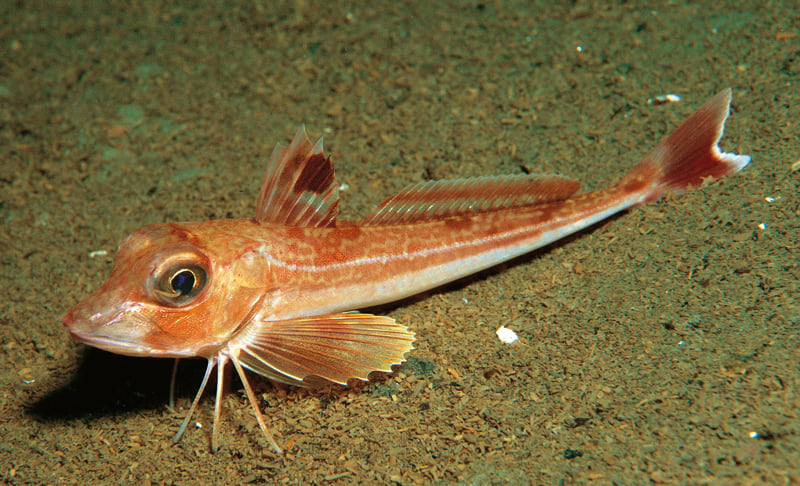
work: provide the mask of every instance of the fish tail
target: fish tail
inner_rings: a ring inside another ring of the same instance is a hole
[[[752,159],[748,156],[721,152],[718,145],[724,129],[724,124],[729,114],[732,92],[729,88],[712,97],[656,147],[618,183],[617,187],[626,191],[639,192],[643,195],[640,203],[658,200],[668,192],[681,193],[693,187],[700,186],[704,181],[717,179],[735,173],[747,165]]]

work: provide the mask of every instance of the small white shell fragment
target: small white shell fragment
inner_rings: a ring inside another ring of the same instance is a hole
[[[659,105],[681,101],[680,96],[673,94],[666,94],[664,95],[660,95],[653,98],[648,99],[648,104]]]
[[[26,367],[18,371],[19,376],[23,384],[30,385],[36,383],[36,379],[33,372],[32,368]]]
[[[108,252],[105,250],[93,250],[95,251],[90,251],[88,255],[90,257],[88,258],[93,258],[107,256]]]
[[[504,343],[509,344],[516,342],[518,340],[518,336],[516,332],[501,325],[496,331],[497,336],[500,341]]]

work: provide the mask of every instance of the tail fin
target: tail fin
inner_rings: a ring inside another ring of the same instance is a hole
[[[645,193],[642,202],[648,202],[658,200],[668,192],[680,193],[699,185],[706,179],[717,179],[735,173],[747,165],[752,159],[748,156],[721,152],[718,143],[723,133],[724,123],[729,114],[732,91],[728,88],[711,98],[655,148],[618,183],[617,187]]]

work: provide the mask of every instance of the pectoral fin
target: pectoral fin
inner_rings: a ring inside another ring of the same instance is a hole
[[[391,365],[403,363],[405,353],[413,349],[414,334],[388,317],[356,313],[340,313],[342,314],[323,315],[287,320],[255,323],[236,339],[237,357],[242,366],[276,381],[299,386],[309,386],[320,378],[344,385],[350,377],[365,380],[371,371],[391,371]]]

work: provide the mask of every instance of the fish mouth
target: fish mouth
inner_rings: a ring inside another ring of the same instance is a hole
[[[75,340],[93,347],[117,354],[131,356],[167,356],[167,353],[147,346],[144,346],[140,343],[128,341],[112,336],[88,332],[78,329],[70,328],[70,332]]]
[[[194,355],[179,347],[159,345],[157,340],[154,340],[153,331],[157,331],[158,327],[150,320],[140,313],[129,314],[121,312],[103,315],[99,314],[88,315],[76,308],[64,315],[61,319],[75,340],[90,346],[120,355],[144,357],[189,357]]]

